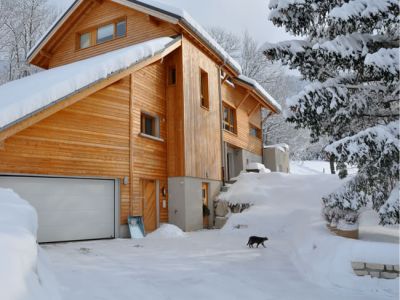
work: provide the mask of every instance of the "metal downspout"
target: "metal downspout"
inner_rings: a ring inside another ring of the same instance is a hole
[[[221,148],[221,161],[222,181],[224,187],[225,185],[225,150],[223,136],[223,113],[222,108],[223,110],[222,99],[222,87],[221,74],[222,68],[226,63],[225,61],[223,64],[218,67],[219,72],[218,76],[219,78],[218,82],[219,98],[220,118],[220,130],[221,134],[220,138]]]

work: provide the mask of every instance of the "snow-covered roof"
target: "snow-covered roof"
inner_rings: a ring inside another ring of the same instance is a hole
[[[0,86],[0,131],[27,117],[61,101],[66,98],[100,81],[127,69],[144,60],[148,59],[161,52],[177,41],[169,37],[165,37],[152,40],[117,50],[73,63],[37,73],[31,76],[10,82]]]
[[[229,65],[233,70],[241,75],[242,71],[240,64],[227,53],[218,43],[198,22],[193,19],[189,13],[182,9],[167,4],[152,0],[111,0],[111,1],[130,7],[149,13],[154,12],[158,14],[162,14],[168,16],[167,21],[174,22],[181,22],[195,34],[223,59],[225,63]],[[71,12],[74,9],[79,6],[79,5],[82,0],[75,0],[53,24],[47,32],[41,38],[32,49],[28,52],[28,59],[43,46],[45,41],[51,36]]]
[[[282,110],[281,106],[265,89],[255,80],[248,77],[244,75],[240,75],[236,78],[243,82],[251,86],[263,97],[265,102],[269,104],[275,108],[277,112],[281,112]]]

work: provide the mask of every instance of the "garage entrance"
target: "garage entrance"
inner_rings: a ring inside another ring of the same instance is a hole
[[[39,243],[49,242],[70,241],[96,239],[111,238],[115,237],[116,182],[114,180],[92,179],[70,178],[46,177],[16,176],[0,176],[0,187],[12,189],[35,208],[38,214],[38,220],[39,224],[37,237]]]

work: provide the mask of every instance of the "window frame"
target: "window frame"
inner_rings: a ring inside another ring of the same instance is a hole
[[[103,45],[109,42],[115,41],[115,40],[119,39],[124,38],[127,36],[128,26],[127,17],[125,16],[123,17],[117,18],[100,24],[89,28],[79,32],[77,32],[76,36],[76,50],[83,50],[100,45]],[[113,35],[112,39],[107,40],[103,42],[98,43],[98,30],[103,27],[110,26],[108,25],[113,25]],[[85,35],[86,34],[90,34],[90,44],[88,47],[82,48],[81,45],[81,36]],[[120,36],[117,35],[117,24],[122,22],[125,22],[125,34]]]
[[[204,69],[200,68],[200,89],[199,87],[200,95],[200,106],[205,109],[208,110],[210,109],[210,105],[209,88],[209,74]]]
[[[254,137],[252,138],[256,138],[260,140],[262,139],[262,132],[261,128],[258,127],[253,124],[249,123],[249,136]],[[256,135],[254,135],[252,134],[252,130],[255,130],[256,131]]]
[[[225,102],[222,103],[223,107],[223,129],[228,132],[236,135],[237,133],[237,113],[236,108],[232,106]],[[225,112],[226,108],[228,111],[228,121],[225,120]],[[232,115],[233,112],[233,117]]]
[[[170,65],[169,67],[168,65],[167,81],[167,85],[170,86],[176,86],[177,80],[177,70],[176,65]],[[173,77],[172,75],[173,72]],[[175,80],[172,80],[173,79]]]
[[[160,116],[159,116],[155,114],[144,111],[141,111],[140,118],[140,136],[160,141],[163,141],[160,136]],[[145,119],[147,118],[151,118],[152,120],[152,133],[154,134],[150,134],[146,132],[146,124]]]

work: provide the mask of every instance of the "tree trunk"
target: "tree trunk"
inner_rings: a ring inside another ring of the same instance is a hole
[[[330,166],[331,174],[336,174],[335,167],[335,156],[332,154],[331,153],[329,160],[330,158]]]

